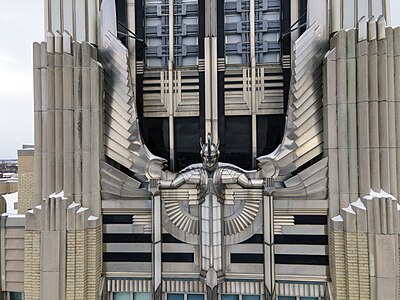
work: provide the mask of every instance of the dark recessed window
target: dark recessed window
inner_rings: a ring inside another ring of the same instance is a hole
[[[200,151],[200,146],[199,142],[200,138],[199,117],[178,117],[174,119],[175,123],[175,170],[178,171],[186,167],[191,164],[201,162]]]
[[[264,255],[262,254],[244,253],[246,254],[232,253],[231,256],[231,263],[263,263],[264,261]]]
[[[152,260],[152,255],[151,253],[139,252],[104,252],[103,255],[103,262],[151,262]]]
[[[245,169],[251,169],[252,158],[251,127],[251,116],[235,116],[233,117],[225,117],[225,149],[224,153],[221,153],[221,157],[220,161],[224,162],[231,163]]]
[[[275,150],[281,142],[285,126],[285,115],[261,115],[257,117],[257,156],[267,155]]]
[[[163,158],[169,161],[169,133],[168,118],[144,118],[143,123],[143,136],[145,143],[147,147],[151,152],[151,153],[155,155]]]
[[[127,36],[128,32],[127,31],[123,26],[127,27],[126,7],[126,1],[124,0],[116,0],[116,10],[117,18],[118,22],[124,25],[117,24],[118,37],[122,43],[126,46],[127,46]]]

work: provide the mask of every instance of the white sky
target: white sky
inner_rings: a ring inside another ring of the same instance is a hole
[[[32,45],[34,41],[42,42],[44,34],[43,14],[44,10],[44,0],[0,0],[0,159],[5,158],[16,158],[17,154],[17,149],[21,148],[22,144],[33,144],[33,95],[32,62]],[[392,26],[396,26],[400,25],[400,0],[391,0],[392,18]]]

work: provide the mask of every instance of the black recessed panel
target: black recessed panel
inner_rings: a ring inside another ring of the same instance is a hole
[[[176,238],[170,234],[162,234],[162,242],[165,243],[185,243],[181,241]]]
[[[231,254],[231,263],[263,263],[264,261],[264,255],[262,254],[251,254],[249,253],[239,254],[233,253],[235,254]]]
[[[132,215],[103,215],[103,224],[132,224]]]
[[[152,254],[150,253],[138,252],[104,252],[103,255],[103,262],[151,262],[152,260]]]
[[[143,137],[146,145],[151,152],[151,153],[155,155],[163,158],[169,161],[169,129],[168,118],[143,118]]]
[[[220,161],[234,164],[244,169],[251,169],[252,156],[251,129],[251,116],[235,116],[233,117],[225,117],[225,146],[222,150],[221,157]]]
[[[151,243],[152,241],[151,234],[136,234],[132,233],[128,234],[110,233],[109,234],[105,233],[104,235],[103,233],[103,243]]]
[[[122,24],[126,27],[127,27],[126,7],[126,1],[124,0],[116,0],[116,10],[117,18],[118,22]],[[126,46],[127,46],[127,37],[128,31],[122,26],[118,24],[117,25],[117,31],[122,33],[118,33],[118,37],[122,43]]]
[[[199,145],[200,137],[200,126],[198,117],[178,117],[174,119],[175,123],[175,156],[176,166],[175,170],[179,171],[184,168],[191,164],[201,162],[200,153],[200,143]]]
[[[162,262],[176,262],[193,263],[194,261],[194,254],[192,253],[162,253]]]
[[[241,244],[262,244],[263,242],[263,234],[256,234],[254,235],[248,239],[240,243]]]
[[[329,259],[327,255],[304,255],[284,254],[276,254],[275,257],[275,263],[278,264],[290,264],[309,265],[329,265]]]
[[[327,216],[325,215],[295,215],[294,217],[295,225],[327,225]]]
[[[326,235],[291,235],[286,234],[282,235],[274,235],[274,240],[275,244],[290,244],[321,245],[328,245],[328,236]]]
[[[266,155],[274,151],[278,147],[282,140],[283,135],[285,126],[285,122],[286,120],[284,115],[261,115],[257,117],[257,155],[259,156]]]
[[[300,25],[300,31],[299,35],[301,35],[305,32],[306,28],[305,23],[306,25],[307,19],[307,0],[300,0],[299,14],[300,18],[299,27]]]

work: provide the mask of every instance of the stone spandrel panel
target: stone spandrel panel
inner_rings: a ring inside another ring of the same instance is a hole
[[[23,215],[2,214],[1,219],[1,248],[2,266],[1,270],[2,282],[2,291],[11,291],[24,292],[24,271],[25,241],[24,243],[25,221]]]

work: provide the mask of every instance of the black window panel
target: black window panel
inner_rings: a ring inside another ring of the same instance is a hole
[[[283,135],[285,126],[285,115],[261,115],[257,117],[257,155],[259,156],[268,154],[274,151],[278,147],[282,140]]]
[[[307,0],[300,0],[299,5],[299,18],[300,16],[299,26],[301,26],[300,30],[299,35],[301,35],[305,32],[306,28],[305,23],[306,25],[307,19]]]
[[[176,238],[170,234],[162,234],[162,242],[165,243],[185,243],[181,241]]]
[[[199,117],[178,117],[174,119],[175,123],[175,158],[176,166],[175,170],[179,171],[184,168],[191,164],[195,163],[199,163],[201,161],[200,154],[200,146],[199,142],[200,138]]]
[[[103,224],[132,224],[132,219],[133,215],[103,215]]]
[[[151,262],[152,260],[152,255],[151,253],[139,252],[104,252],[103,255],[103,262]]]
[[[221,157],[220,161],[231,163],[240,167],[244,169],[251,169],[252,162],[251,121],[251,116],[235,116],[233,117],[225,117],[225,144],[223,148],[223,153],[221,153]]]
[[[251,254],[247,253],[243,254],[238,254],[234,253],[236,254],[231,254],[231,263],[264,263],[264,255],[262,254]]]
[[[304,255],[284,254],[276,254],[275,257],[275,263],[278,264],[290,264],[309,265],[329,265],[329,259],[327,255]]]
[[[169,129],[168,118],[143,118],[143,136],[145,143],[147,147],[151,152],[151,153],[155,155],[163,158],[169,161],[170,152],[169,151]]]
[[[122,24],[126,27],[127,27],[126,5],[126,0],[116,0],[116,10],[117,18],[118,22]],[[117,35],[121,42],[126,46],[127,46],[127,39],[126,34],[128,34],[127,30],[122,26],[118,24],[117,25],[117,31],[122,33],[118,33]]]
[[[263,234],[256,234],[254,235],[248,239],[240,243],[241,244],[262,244],[263,242]]]
[[[318,245],[328,245],[328,236],[326,235],[291,235],[286,234],[282,235],[274,235],[274,240],[275,244],[299,244]]]
[[[112,233],[114,234],[109,234],[105,233],[104,235],[103,233],[103,243],[152,243],[151,234],[133,234],[135,233],[127,234],[119,234]]]
[[[294,223],[297,225],[327,225],[327,216],[325,215],[295,215],[294,218]]]
[[[193,263],[194,261],[194,254],[192,253],[162,253],[162,262],[176,262]]]

